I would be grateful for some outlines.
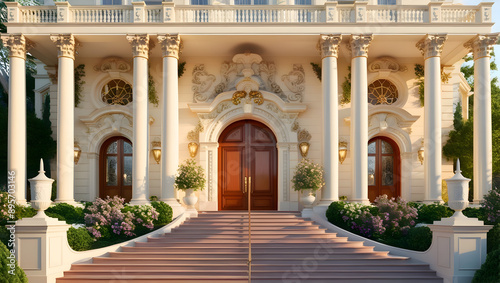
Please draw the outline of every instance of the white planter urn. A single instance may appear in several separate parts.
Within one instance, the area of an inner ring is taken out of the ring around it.
[[[449,207],[455,211],[454,217],[464,217],[462,211],[467,208],[469,203],[468,198],[469,192],[469,188],[468,186],[470,179],[466,178],[461,174],[460,166],[460,162],[461,161],[457,160],[457,166],[455,174],[452,178],[446,180],[448,188],[448,203]]]
[[[307,189],[309,190],[303,190],[302,193],[301,201],[305,209],[306,208],[312,208],[312,204],[313,204],[316,198],[316,197],[312,189]]]
[[[31,206],[39,212],[32,218],[45,218],[47,217],[44,211],[50,206],[52,202],[51,200],[52,184],[55,180],[46,177],[44,169],[43,161],[41,158],[40,163],[40,169],[39,173],[35,178],[29,179],[31,187],[31,196],[32,198],[31,202]]]
[[[193,209],[196,204],[198,200],[198,197],[195,195],[194,190],[195,189],[186,189],[185,192],[185,197],[183,198],[184,202],[188,207],[188,208]]]

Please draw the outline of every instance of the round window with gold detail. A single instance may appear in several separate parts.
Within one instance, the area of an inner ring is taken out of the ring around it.
[[[133,98],[132,93],[132,86],[126,82],[122,80],[118,79],[113,79],[103,86],[101,93],[102,101],[108,104],[113,105],[126,105],[131,102],[132,102]]]
[[[397,88],[393,83],[388,80],[381,79],[375,81],[368,86],[368,102],[374,105],[390,105],[396,102],[398,98],[398,92]]]

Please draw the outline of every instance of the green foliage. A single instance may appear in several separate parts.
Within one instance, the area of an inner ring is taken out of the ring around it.
[[[418,209],[418,214],[417,223],[424,223],[431,224],[435,221],[439,221],[441,218],[445,218],[449,217],[453,215],[453,210],[452,210],[448,207],[441,204],[428,204],[430,205],[422,204]]]
[[[484,208],[481,207],[477,208],[473,207],[469,207],[462,211],[465,216],[471,218],[477,218],[480,220],[484,221],[485,219],[485,213]]]
[[[488,282],[494,283],[499,281],[500,275],[500,249],[496,249],[496,250],[488,254],[486,260],[483,264],[479,270],[477,270],[473,278],[472,283],[490,283]]]
[[[152,222],[155,225],[165,225],[171,222],[172,221],[173,213],[172,209],[169,205],[164,202],[160,201],[152,201],[151,204],[154,207],[158,213],[158,218]]]
[[[310,190],[315,191],[321,188],[324,184],[323,176],[324,172],[323,168],[318,164],[316,164],[308,159],[304,159],[296,166],[294,174],[292,178],[293,187],[295,191]]]
[[[75,108],[76,106],[77,108],[82,100],[83,93],[82,95],[83,90],[83,86],[85,83],[82,78],[86,76],[85,70],[85,66],[84,64],[80,64],[75,68],[74,73],[74,88],[75,104]]]
[[[322,69],[320,65],[312,62],[310,63],[314,72],[316,76],[319,80],[320,82],[322,79]]]
[[[27,206],[16,206],[16,208],[15,219],[18,220],[24,218],[30,218],[36,215],[37,213],[37,212],[34,208]]]
[[[148,73],[148,99],[150,103],[151,103],[156,107],[158,107],[159,103],[159,99],[157,94],[156,87],[153,77]]]
[[[51,197],[51,201],[55,201],[55,200],[57,197],[57,182],[55,179],[53,183],[52,182]]]
[[[175,179],[175,185],[178,189],[183,190],[189,189],[198,190],[202,190],[205,186],[206,181],[205,176],[204,170],[201,166],[197,165],[195,159],[187,159],[184,163],[179,165],[178,173]]]
[[[419,95],[420,103],[423,108],[424,105],[424,95],[425,91],[424,80],[425,75],[424,70],[424,66],[420,64],[416,64],[414,68],[415,74],[417,81],[418,91]]]
[[[345,76],[345,80],[342,84],[342,97],[340,103],[341,105],[345,104],[350,103],[351,99],[351,66],[348,66],[348,73],[346,77]]]
[[[462,113],[462,107],[460,102],[458,102],[456,107],[453,121],[454,129],[458,130],[462,129],[461,128],[464,124]]]
[[[419,251],[424,251],[428,250],[431,245],[432,241],[432,233],[429,227],[414,227],[409,230],[409,232],[407,238],[407,242],[408,244],[407,249],[409,249]]]
[[[24,272],[18,265],[15,259],[15,255],[11,253],[7,247],[2,243],[0,243],[0,278],[2,278],[2,282],[18,283],[21,282],[29,282]]]
[[[494,225],[494,226],[487,234],[487,253],[489,253],[495,250],[499,250],[500,248],[500,223],[498,223]]]
[[[185,68],[186,62],[179,62],[178,65],[178,78],[181,78],[185,71]]]
[[[32,112],[27,114],[27,176],[30,178],[35,177],[38,173],[40,165],[40,158],[44,159],[44,165],[48,165],[50,160],[56,155],[57,148],[57,144],[52,137],[52,127],[42,120],[36,117],[35,113]],[[49,169],[49,166],[44,167]]]
[[[92,246],[94,242],[94,240],[88,231],[84,228],[80,228],[76,229],[77,228],[70,227],[67,233],[68,242],[71,248],[76,251],[84,251],[89,250]]]
[[[47,216],[57,218],[62,221],[66,221],[69,224],[80,223],[84,223],[84,214],[82,208],[73,206],[65,203],[59,203],[53,206],[52,206],[45,210]]]
[[[0,241],[6,246],[8,246],[10,236],[10,232],[7,228],[7,227],[2,225],[1,227],[0,225]]]

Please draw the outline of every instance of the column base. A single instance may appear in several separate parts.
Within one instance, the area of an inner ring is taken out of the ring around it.
[[[172,207],[173,215],[173,219],[180,215],[181,214],[187,210],[174,198],[170,198],[166,199],[162,199],[160,200],[166,203],[170,206]]]
[[[145,199],[132,199],[129,204],[132,205],[149,205],[150,203],[151,202]]]
[[[369,199],[353,199],[349,202],[361,203],[362,204],[369,205],[370,203]]]

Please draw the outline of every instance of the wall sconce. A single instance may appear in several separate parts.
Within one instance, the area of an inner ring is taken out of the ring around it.
[[[301,142],[299,145],[299,147],[302,157],[306,157],[308,153],[310,145],[308,142]]]
[[[197,144],[199,143],[194,142],[190,142],[188,145],[189,152],[191,157],[194,158],[197,154],[199,145]]]
[[[152,151],[154,159],[157,163],[158,165],[161,160],[161,142],[159,142],[155,141],[157,142],[152,142]]]
[[[422,138],[421,146],[419,150],[418,151],[418,158],[422,165],[423,165],[424,159],[424,141]]]
[[[79,161],[81,154],[81,149],[79,145],[75,141],[74,146],[74,162],[76,166]]]
[[[339,160],[342,165],[345,160],[347,155],[347,142],[339,142]]]

